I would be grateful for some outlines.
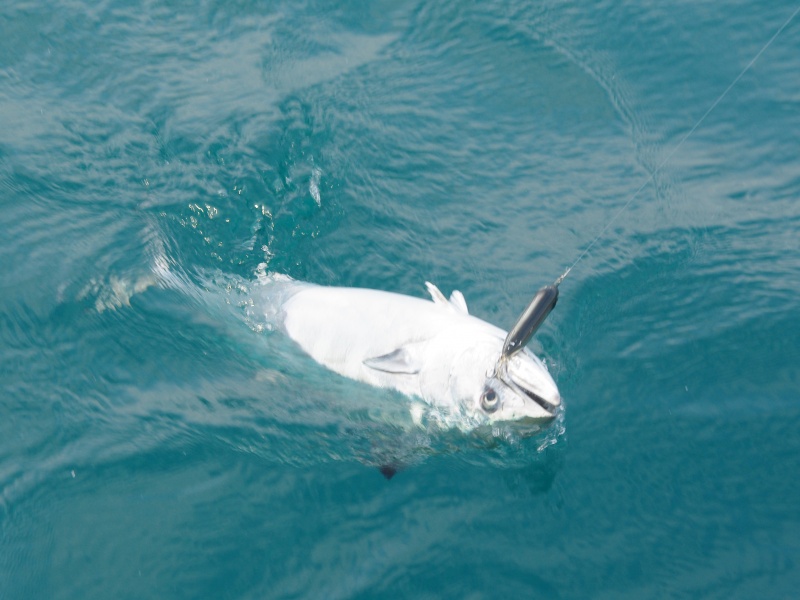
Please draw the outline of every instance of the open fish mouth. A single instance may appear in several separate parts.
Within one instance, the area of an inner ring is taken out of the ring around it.
[[[549,414],[551,418],[555,417],[560,404],[554,404],[546,400],[540,396],[529,390],[515,385],[514,387],[542,408]]]
[[[555,417],[561,404],[561,398],[552,382],[552,390],[547,390],[549,386],[543,381],[541,386],[534,383],[539,381],[544,377],[549,380],[549,375],[541,371],[532,364],[529,365],[521,361],[512,359],[512,361],[505,361],[501,360],[496,372],[498,379],[515,393],[522,398],[527,398],[544,411],[544,415],[531,416],[541,420]],[[540,386],[546,391],[552,391],[552,398],[546,398],[541,393]]]

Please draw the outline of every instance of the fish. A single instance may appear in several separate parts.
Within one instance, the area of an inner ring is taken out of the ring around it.
[[[470,314],[463,294],[456,290],[448,298],[432,283],[424,282],[431,300],[386,291],[364,288],[323,286],[299,281],[284,276],[272,280],[281,287],[277,311],[272,316],[284,333],[315,361],[337,374],[380,388],[392,389],[442,411],[465,416],[470,423],[478,425],[505,422],[534,424],[551,421],[563,405],[558,387],[542,361],[524,346],[555,304],[558,293],[557,286],[543,287],[509,333]]]

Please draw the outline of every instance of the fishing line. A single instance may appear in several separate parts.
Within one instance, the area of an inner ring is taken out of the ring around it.
[[[748,71],[784,30],[800,11],[800,5],[794,11],[755,55],[732,82],[728,86],[677,144],[657,166],[650,175],[639,187],[621,208],[616,212],[599,233],[581,253],[578,257],[553,284],[556,288],[570,272],[585,256],[616,220],[630,205],[647,185],[654,180],[656,175],[726,96],[730,91]]]

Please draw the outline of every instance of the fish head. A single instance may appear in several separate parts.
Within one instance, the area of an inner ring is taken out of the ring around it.
[[[454,364],[450,374],[450,393],[452,398],[474,416],[489,422],[541,422],[553,419],[560,409],[561,399],[557,386],[541,360],[526,349],[500,361],[503,340],[498,338],[475,344],[462,353]]]

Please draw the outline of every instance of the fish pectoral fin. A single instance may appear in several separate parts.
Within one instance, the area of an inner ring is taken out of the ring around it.
[[[386,464],[380,466],[379,469],[380,473],[388,480],[392,479],[393,476],[399,471],[401,467],[396,464]]]
[[[458,290],[454,290],[451,294],[449,301],[452,306],[460,313],[465,315],[469,315],[467,304],[465,299],[462,293]]]
[[[380,356],[364,360],[363,364],[368,367],[377,370],[389,373],[400,374],[414,374],[419,373],[420,367],[405,347],[401,347],[387,354]]]

